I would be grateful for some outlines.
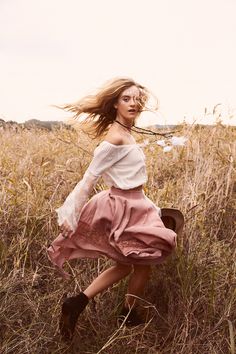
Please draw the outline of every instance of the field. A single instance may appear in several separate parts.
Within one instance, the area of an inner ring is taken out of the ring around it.
[[[177,251],[164,265],[153,267],[152,276],[141,304],[148,323],[131,329],[118,325],[116,317],[118,309],[123,300],[126,284],[125,279],[94,299],[80,318],[75,339],[69,347],[61,341],[58,332],[58,319],[61,301],[66,294],[72,294],[86,287],[91,280],[112,262],[107,259],[74,261],[66,266],[73,276],[71,281],[66,281],[59,277],[46,257],[46,248],[59,232],[54,209],[59,206],[86,170],[96,143],[72,130],[60,129],[49,131],[37,129],[15,131],[8,129],[0,131],[0,229],[1,233],[0,246],[0,352],[10,354],[72,353],[85,354],[103,353],[108,354],[164,354],[235,354],[236,302],[236,181],[235,177],[236,159],[236,129],[218,124],[214,127],[182,126],[178,135],[188,136],[186,147],[176,147],[166,154],[157,144],[149,144],[144,149],[147,159],[149,180],[145,187],[145,194],[161,207],[177,207],[184,213],[186,222],[183,234],[179,239]],[[101,179],[94,189],[93,194],[106,188]],[[142,142],[142,136],[137,136],[137,141]]]

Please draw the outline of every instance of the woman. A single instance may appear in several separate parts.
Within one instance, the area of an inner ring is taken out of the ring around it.
[[[85,257],[94,258],[104,255],[116,262],[113,266],[102,273],[82,292],[75,296],[67,298],[63,303],[60,321],[60,330],[64,339],[72,339],[78,317],[92,298],[107,288],[130,274],[127,294],[122,313],[126,318],[126,324],[136,325],[142,322],[136,311],[135,298],[141,296],[149,277],[151,265],[161,263],[172,251],[176,245],[176,233],[172,230],[165,227],[161,219],[160,209],[143,193],[143,184],[147,182],[147,175],[145,165],[145,156],[141,148],[136,142],[132,134],[134,123],[139,115],[144,109],[149,97],[148,90],[131,79],[116,79],[111,81],[99,90],[97,94],[83,98],[75,104],[62,107],[75,113],[75,117],[79,117],[83,113],[88,113],[85,123],[90,123],[90,129],[97,138],[105,134],[103,141],[96,147],[93,158],[82,179],[71,192],[62,206],[57,211],[61,232],[47,251],[52,262],[61,268],[66,260]],[[110,188],[95,195],[88,201],[91,191],[101,175]],[[178,217],[172,215],[171,221],[178,222]],[[166,216],[168,218],[168,209]]]

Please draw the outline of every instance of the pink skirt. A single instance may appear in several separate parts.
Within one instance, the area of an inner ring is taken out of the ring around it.
[[[83,207],[77,228],[73,235],[68,238],[64,238],[61,234],[54,240],[48,249],[48,255],[51,261],[61,270],[64,275],[68,275],[62,269],[64,262],[76,258],[97,258],[101,256],[105,256],[120,263],[129,264],[139,264],[148,265],[161,263],[172,251],[176,245],[176,233],[165,227],[159,215],[158,209],[152,204],[151,200],[146,197],[142,189],[130,190],[123,190],[113,187],[109,189],[102,191],[92,197]]]

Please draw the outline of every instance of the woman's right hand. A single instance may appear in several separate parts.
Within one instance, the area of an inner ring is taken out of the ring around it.
[[[65,238],[69,238],[73,233],[73,232],[67,222],[65,221],[60,227],[60,232],[61,230],[60,234]]]

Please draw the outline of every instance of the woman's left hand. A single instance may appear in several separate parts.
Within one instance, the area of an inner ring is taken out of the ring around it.
[[[59,233],[65,238],[69,238],[73,233],[73,232],[67,222],[65,221],[60,227],[61,232]]]

